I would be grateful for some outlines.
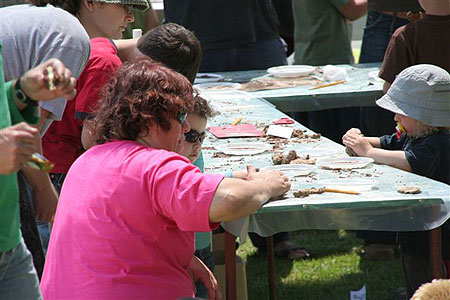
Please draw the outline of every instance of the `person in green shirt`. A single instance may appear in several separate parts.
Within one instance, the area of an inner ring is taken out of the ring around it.
[[[346,64],[353,64],[354,60],[351,45],[352,26],[351,22],[365,15],[367,11],[367,0],[320,0],[308,1],[292,0],[295,25],[294,34],[295,45],[294,64],[299,65],[311,65],[316,66]],[[359,119],[359,108],[340,108],[302,113],[294,113],[295,119],[312,130],[338,143],[347,130],[358,125]]]
[[[5,83],[3,71],[3,61],[0,54],[0,192],[0,299],[42,299],[37,275],[33,265],[31,255],[24,245],[20,231],[19,204],[19,195],[17,177],[17,171],[25,167],[31,156],[38,149],[39,133],[37,128],[28,124],[37,124],[38,120],[37,100],[42,101],[62,97],[69,99],[75,98],[76,93],[75,86],[76,80],[62,62],[56,59],[51,59],[29,71],[19,78]]]

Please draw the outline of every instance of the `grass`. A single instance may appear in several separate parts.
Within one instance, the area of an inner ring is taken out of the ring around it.
[[[360,51],[360,50],[358,47],[357,49],[353,48],[352,50],[354,58],[355,63],[359,63]]]
[[[342,230],[338,231],[322,231],[311,230],[307,231],[292,232],[290,237],[293,241],[306,247],[313,254],[313,259],[300,261],[290,261],[286,259],[275,258],[276,282],[277,299],[350,299],[350,290],[359,290],[365,283],[367,292],[366,299],[371,300],[393,299],[393,295],[397,288],[403,285],[400,262],[398,258],[386,261],[366,261],[360,255],[362,247],[362,241],[354,237],[353,233]],[[245,243],[239,247],[238,253],[246,262],[247,280],[249,299],[268,299],[267,265],[265,255],[259,254],[248,238]]]

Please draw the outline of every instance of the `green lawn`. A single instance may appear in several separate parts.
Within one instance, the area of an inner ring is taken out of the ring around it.
[[[313,256],[311,260],[293,261],[275,258],[277,299],[350,299],[350,290],[359,290],[365,283],[367,292],[367,300],[374,300],[393,299],[393,295],[396,289],[402,285],[401,265],[398,258],[393,260],[376,262],[364,260],[360,255],[362,247],[362,241],[354,237],[353,233],[345,231],[308,231],[291,232],[291,239],[307,248]],[[259,254],[248,238],[246,242],[238,248],[238,253],[246,262],[247,279],[249,299],[268,299],[267,268],[265,255]]]

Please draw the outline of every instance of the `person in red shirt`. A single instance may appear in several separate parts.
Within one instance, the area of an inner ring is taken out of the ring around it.
[[[145,55],[155,60],[163,63],[182,74],[193,82],[199,66],[201,57],[201,46],[194,34],[180,25],[169,23],[153,29],[139,39],[121,40],[114,41],[106,38],[97,38],[91,39],[91,56],[77,83],[77,96],[75,100],[67,104],[62,120],[58,122],[53,122],[43,138],[43,149],[45,157],[54,162],[55,166],[50,175],[55,186],[59,191],[70,167],[77,158],[90,146],[88,141],[83,147],[82,136],[89,136],[85,120],[95,109],[103,86],[121,65],[122,61],[130,61],[140,55]]]

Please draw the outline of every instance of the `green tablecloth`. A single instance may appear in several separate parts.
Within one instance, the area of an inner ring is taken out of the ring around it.
[[[304,229],[344,229],[406,231],[426,230],[438,227],[450,217],[450,186],[430,179],[383,165],[371,164],[365,168],[348,171],[334,171],[317,168],[308,176],[296,177],[291,179],[292,187],[284,200],[269,202],[249,218],[224,224],[226,229],[237,236],[244,237],[248,230],[264,236],[269,236],[277,232]],[[239,117],[243,118],[242,123],[251,123],[261,128],[272,123],[273,120],[286,116],[264,100],[255,98],[247,92],[217,92],[203,94],[221,114],[209,121],[208,126],[221,126],[230,124]],[[272,165],[272,157],[273,151],[251,156],[223,156],[218,154],[225,144],[239,142],[270,142],[265,138],[246,138],[218,139],[208,133],[204,146],[205,171],[213,173],[242,169],[251,164],[260,168]],[[330,179],[357,180],[361,178],[373,180],[372,190],[356,195],[325,193],[302,198],[294,198],[292,191],[308,187],[322,187],[321,181]],[[348,157],[342,146],[322,137],[318,140],[310,140],[304,139],[299,143],[288,142],[278,152],[293,149],[300,153],[315,153],[321,157]],[[421,187],[422,193],[417,195],[405,195],[397,192],[397,187],[402,185],[416,185]],[[313,133],[296,122],[292,127]]]

